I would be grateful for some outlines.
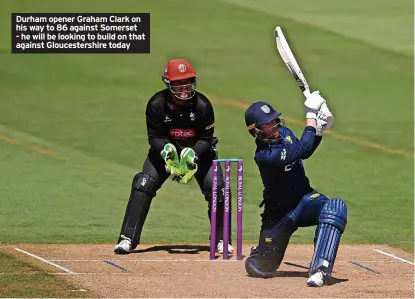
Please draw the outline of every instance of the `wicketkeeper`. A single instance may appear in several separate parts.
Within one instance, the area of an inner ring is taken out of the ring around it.
[[[338,198],[331,199],[311,187],[303,166],[303,160],[310,158],[321,142],[323,133],[332,126],[333,118],[326,101],[321,95],[319,91],[315,91],[304,102],[306,109],[306,125],[300,139],[296,138],[292,131],[286,127],[280,113],[275,110],[271,105],[265,102],[257,102],[253,104],[246,110],[245,119],[249,132],[254,137],[257,146],[254,158],[259,170],[264,187],[263,200],[260,206],[264,206],[258,247],[253,247],[245,265],[246,270],[250,276],[264,278],[274,277],[281,263],[292,234],[300,227],[316,226],[314,241],[314,252],[309,269],[309,277],[307,285],[320,287],[330,278],[341,237],[345,229],[347,221],[347,208],[345,202]]]
[[[154,94],[147,103],[146,112],[146,122],[148,139],[150,148],[141,171],[134,176],[129,199],[117,244],[114,251],[119,254],[126,254],[132,252],[140,242],[140,237],[152,200],[165,181],[170,177],[181,184],[186,184],[195,178],[208,204],[208,216],[210,220],[210,209],[212,185],[212,161],[218,158],[216,147],[218,140],[214,135],[214,124],[215,120],[213,108],[208,98],[196,90],[196,72],[188,61],[181,59],[173,59],[166,64],[162,78],[166,88]],[[224,180],[221,168],[218,172],[217,241],[217,250],[218,254],[223,254],[223,212]],[[228,243],[228,253],[234,252],[232,246]]]

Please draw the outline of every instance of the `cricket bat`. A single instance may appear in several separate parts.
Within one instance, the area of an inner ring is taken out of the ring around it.
[[[289,71],[296,81],[297,84],[307,99],[310,95],[310,91],[308,83],[305,78],[304,74],[303,74],[299,65],[296,60],[284,35],[279,25],[275,29],[274,33],[277,49],[282,59],[286,65]]]

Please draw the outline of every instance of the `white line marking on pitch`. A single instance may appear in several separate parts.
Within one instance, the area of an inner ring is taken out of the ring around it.
[[[188,259],[127,259],[123,260],[119,259],[115,260],[113,259],[110,261],[117,262],[226,262],[242,262],[244,261],[232,260],[226,260],[220,259],[212,261],[208,259],[194,259],[196,260]],[[101,259],[54,259],[48,261],[55,262],[103,262],[103,260]],[[359,260],[359,262],[366,263],[393,263],[393,260],[383,260],[385,261],[377,260]],[[310,261],[306,260],[288,260],[283,262],[298,263],[309,264]],[[348,261],[336,261],[336,264],[348,264]]]
[[[126,272],[114,273],[96,272],[79,272],[75,273],[52,273],[52,275],[62,276],[71,275],[80,275],[78,276],[87,275],[106,275],[104,276],[112,275],[116,276],[117,275],[131,275],[131,272]]]
[[[236,260],[227,260],[219,259],[221,260],[197,259],[194,260],[190,259],[135,259],[115,260],[111,259],[111,261],[116,262],[242,262],[244,261]],[[59,259],[50,260],[50,261],[57,262],[103,262],[102,258],[101,260],[94,259],[79,259],[75,260]]]
[[[15,250],[30,256],[37,259],[41,260],[41,261],[53,266],[62,270],[69,274],[76,274],[76,273],[68,269],[50,261],[45,259],[41,257],[26,251],[18,248],[16,246]]]
[[[107,276],[131,275],[136,276],[148,276],[148,274],[125,272],[116,273],[94,272],[89,272],[65,273],[61,272],[63,273],[50,273],[51,275],[62,276],[72,275],[83,276],[89,275],[98,276],[102,275]],[[0,275],[11,275],[9,276],[17,275],[21,276],[28,275],[35,275],[39,274],[39,272],[35,273],[9,272],[11,273],[0,273]],[[190,275],[194,275],[194,273],[190,272],[177,273],[173,272],[171,273],[165,272],[167,273],[155,273],[152,275],[183,275],[181,274]],[[241,274],[237,273],[228,273],[225,275],[230,276],[230,275],[235,276],[246,276],[246,274],[242,273]],[[400,276],[404,276],[413,277],[413,273],[400,273]],[[390,275],[392,277],[396,275],[394,273],[390,274],[386,274],[384,273],[381,275],[386,277]]]
[[[407,263],[414,265],[415,265],[415,263],[409,261],[405,259],[399,257],[394,254],[387,253],[381,250],[377,249],[373,250],[379,253],[385,255],[401,261]]]

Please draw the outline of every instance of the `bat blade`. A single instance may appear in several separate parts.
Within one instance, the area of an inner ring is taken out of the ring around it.
[[[298,63],[295,58],[287,41],[284,35],[280,26],[277,26],[274,31],[275,40],[278,51],[282,59],[286,65],[289,71],[296,81],[297,84],[305,96],[307,97],[310,95],[310,91],[308,83]]]

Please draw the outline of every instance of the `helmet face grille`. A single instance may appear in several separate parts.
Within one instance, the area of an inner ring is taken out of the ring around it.
[[[189,101],[193,99],[196,93],[196,78],[192,78],[189,82],[184,84],[172,85],[172,82],[163,76],[162,79],[165,84],[167,88],[171,93],[176,104],[185,104],[189,102]]]

